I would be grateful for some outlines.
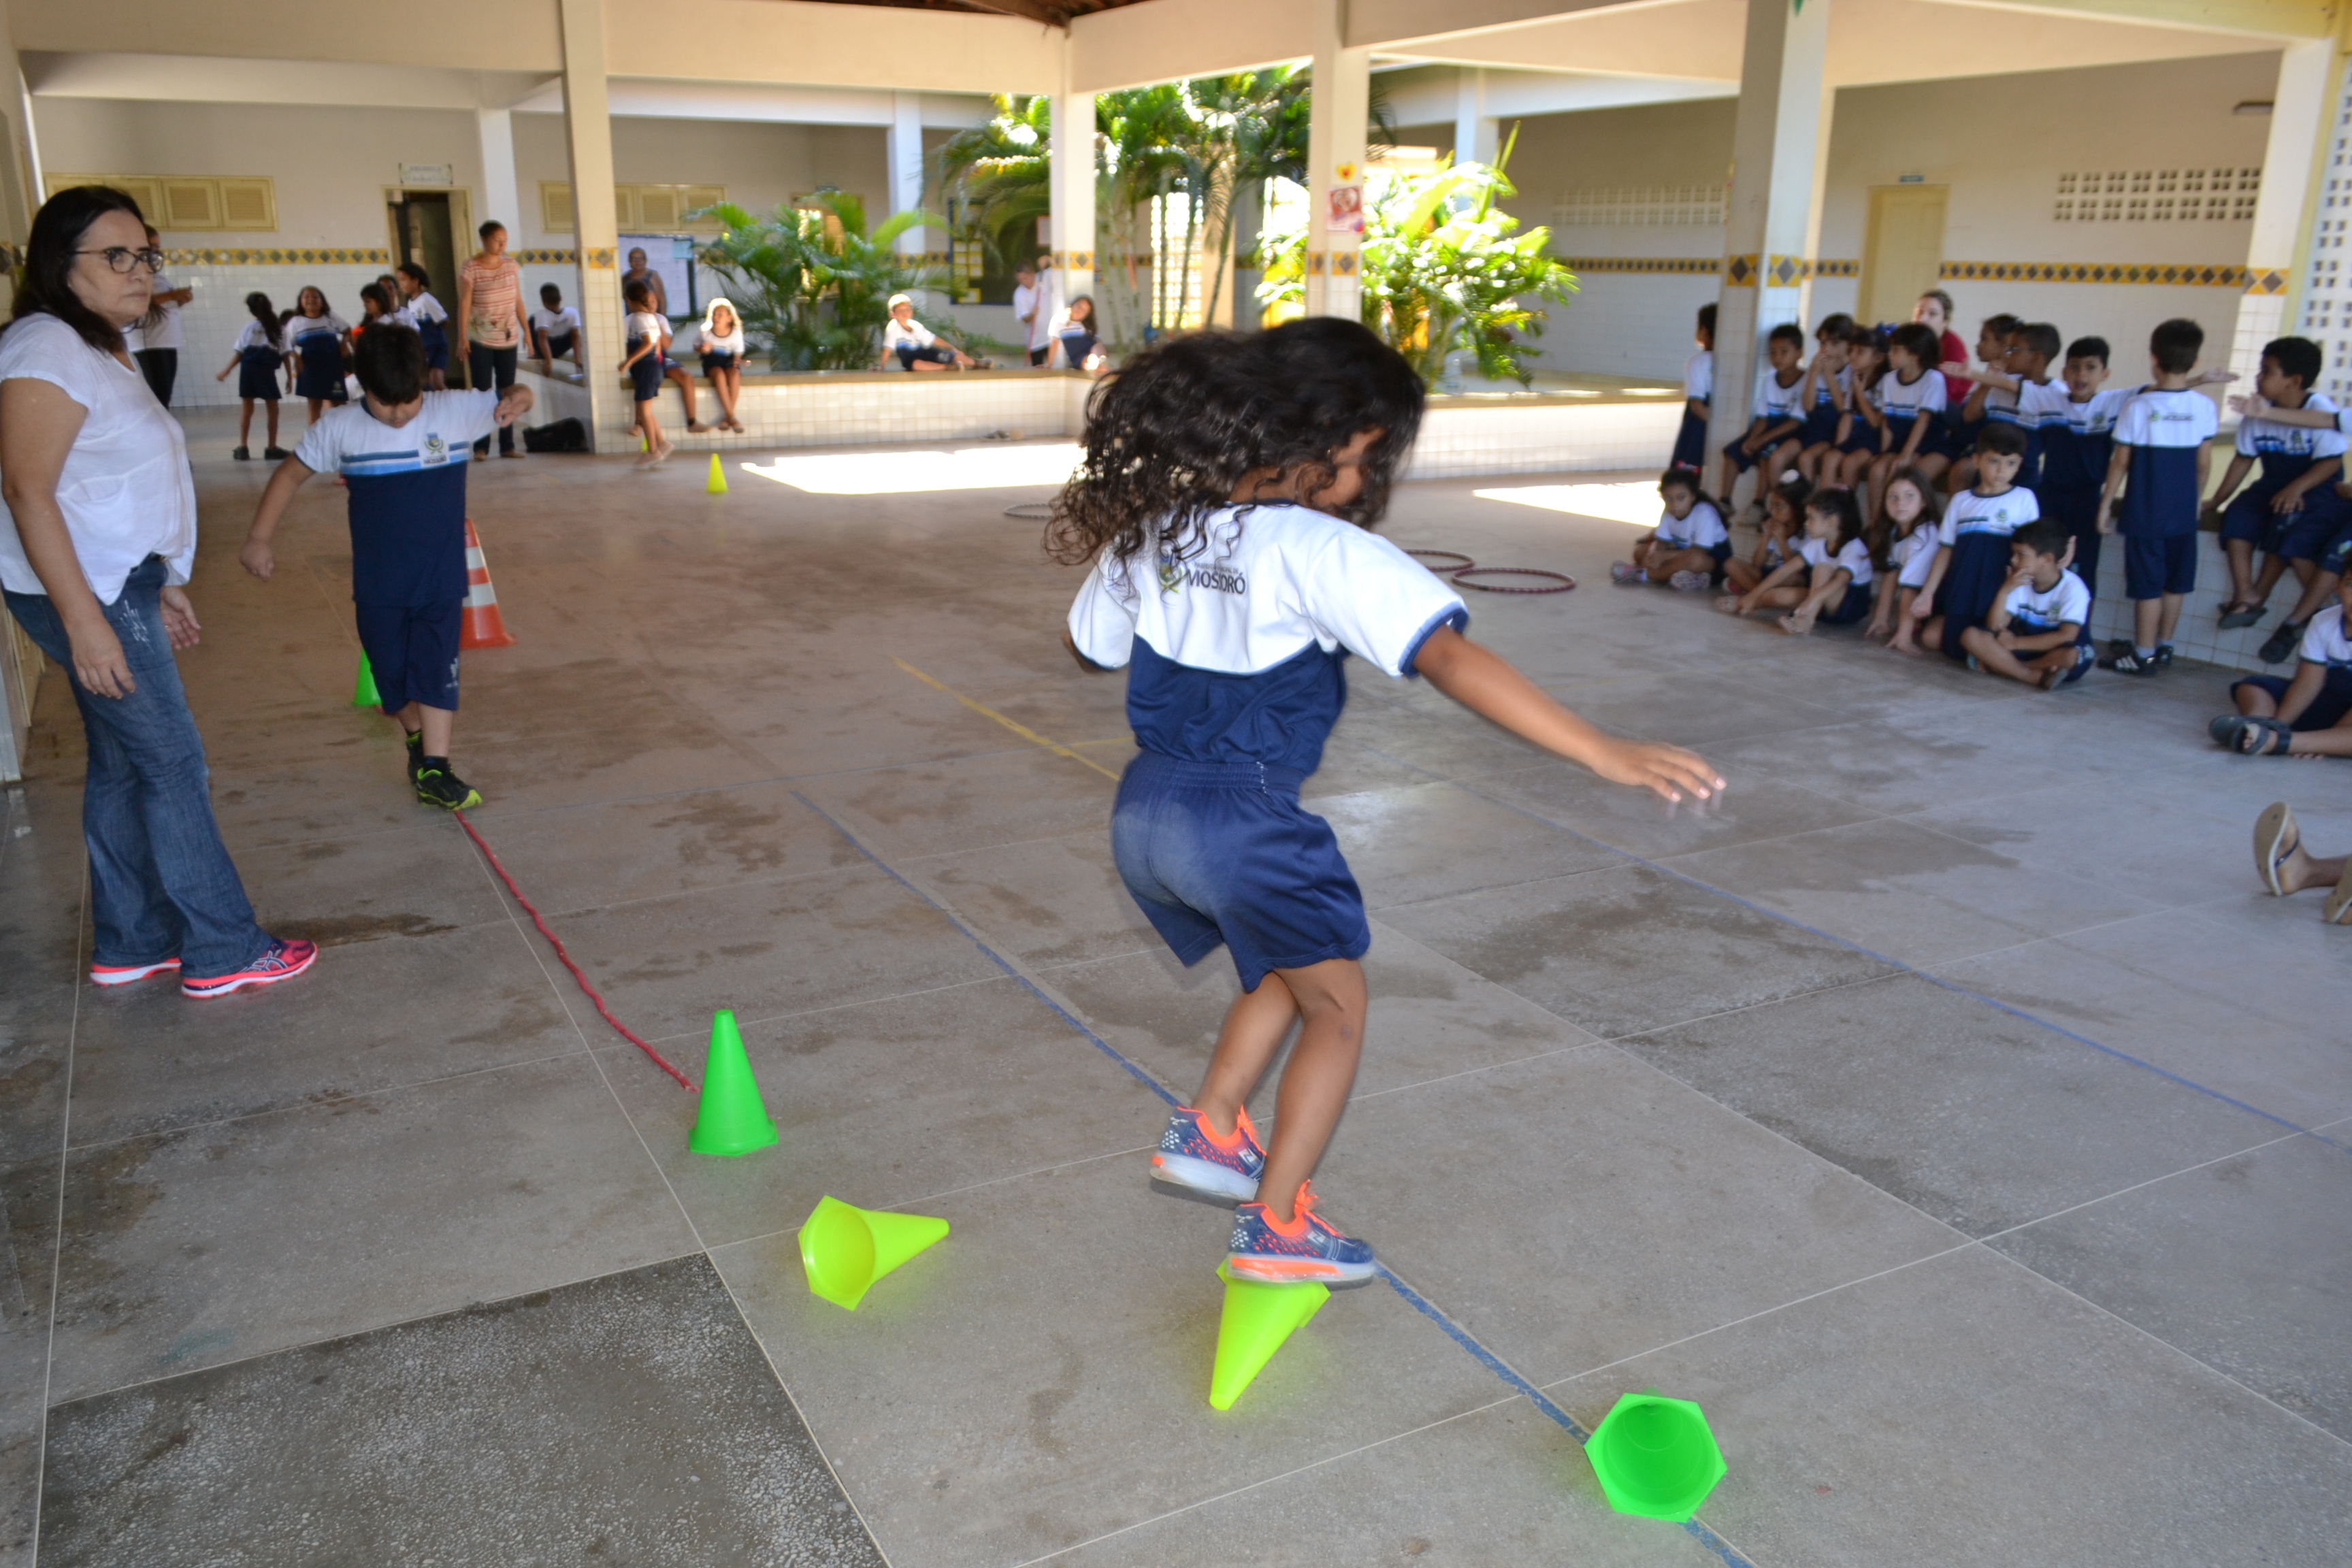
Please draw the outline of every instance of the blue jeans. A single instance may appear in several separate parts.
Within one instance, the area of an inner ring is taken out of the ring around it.
[[[212,814],[204,747],[186,701],[159,605],[166,565],[152,555],[131,574],[118,600],[105,610],[138,689],[125,699],[94,696],[74,678],[69,639],[47,596],[5,592],[5,604],[36,645],[66,671],[83,718],[88,745],[83,824],[90,867],[96,964],[134,966],[179,956],[185,974],[207,977],[237,973],[263,955],[272,941],[258,926]]]

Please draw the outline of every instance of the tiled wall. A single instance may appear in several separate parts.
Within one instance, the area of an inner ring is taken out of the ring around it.
[[[818,378],[747,379],[737,409],[744,435],[687,434],[682,397],[674,384],[666,383],[658,405],[663,431],[685,451],[874,445],[927,441],[1066,436],[1078,432],[1090,380],[1069,373],[1010,371],[910,374],[904,373],[847,373]],[[541,401],[530,422],[589,416],[585,389],[562,381],[550,382],[526,372]],[[719,406],[707,381],[697,374],[698,413],[714,418]],[[625,432],[634,409],[624,398],[612,428]]]
[[[1623,401],[1546,399],[1521,404],[1436,398],[1424,417],[1406,478],[1416,479],[1549,471],[1587,471],[1607,469],[1662,469],[1670,458],[1684,407],[1678,396]]]
[[[361,317],[360,289],[389,268],[381,258],[354,262],[228,263],[181,259],[186,256],[204,257],[204,252],[178,252],[165,269],[173,283],[192,289],[195,297],[180,310],[184,343],[173,402],[178,408],[236,404],[236,375],[217,382],[214,375],[228,363],[236,336],[251,317],[242,301],[248,291],[262,291],[280,311],[292,307],[302,287],[316,286],[326,294],[330,309],[349,322]],[[330,255],[381,257],[382,253],[334,252]]]
[[[2296,667],[2294,658],[2276,665],[2263,664],[2256,651],[2277,628],[2301,592],[2300,583],[2290,572],[2270,595],[2270,614],[2255,626],[2224,631],[2218,628],[2219,607],[2230,595],[2231,575],[2218,534],[2203,531],[2199,537],[2197,587],[2188,597],[2174,642],[2179,656],[2244,672],[2292,676]],[[2103,544],[2097,595],[2093,605],[2091,630],[2102,647],[2112,638],[2127,637],[2132,634],[2133,603],[2125,597],[2124,551],[2121,536],[2110,536]]]

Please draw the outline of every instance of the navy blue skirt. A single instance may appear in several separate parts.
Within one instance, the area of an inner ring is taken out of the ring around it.
[[[312,333],[296,341],[299,360],[296,389],[298,396],[340,402],[345,396],[344,375],[340,340],[331,333]]]
[[[1982,626],[2010,574],[2011,536],[2004,532],[1975,531],[1959,534],[1937,593],[1937,613],[1945,617],[1941,650],[1955,660],[1968,657],[1960,639],[1965,629]]]
[[[419,317],[417,321],[417,330],[424,350],[428,369],[446,370],[448,358],[448,342],[441,322]]]
[[[240,354],[238,394],[240,398],[275,402],[281,399],[279,372],[284,357],[277,350],[255,345],[243,350]]]
[[[1671,468],[1698,470],[1704,467],[1708,420],[1693,415],[1688,409],[1685,399],[1685,407],[1670,462]]]

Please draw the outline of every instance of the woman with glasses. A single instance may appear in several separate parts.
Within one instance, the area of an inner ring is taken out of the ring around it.
[[[0,584],[6,605],[34,643],[66,671],[84,722],[88,752],[83,815],[95,934],[90,979],[101,985],[177,973],[185,996],[213,997],[294,977],[316,960],[313,942],[278,940],[259,929],[211,812],[205,751],[184,693],[173,651],[195,645],[201,627],[185,592],[196,541],[195,496],[180,426],[158,403],[125,348],[123,331],[146,315],[162,255],[147,242],[136,202],[112,188],[79,185],[55,194],[34,218],[10,323],[0,333]]]

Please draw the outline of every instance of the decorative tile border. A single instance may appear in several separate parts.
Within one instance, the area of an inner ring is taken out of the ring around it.
[[[1572,271],[1580,275],[1654,275],[1720,276],[1724,268],[1722,258],[1561,258],[1562,262]]]
[[[519,263],[526,265],[577,265],[577,252],[571,248],[552,248],[549,249],[527,249],[509,252]]]
[[[1938,276],[1951,280],[2223,287],[2242,289],[2262,280],[2252,278],[2247,268],[2232,265],[1945,261]],[[2277,290],[2259,289],[2255,291],[2284,291],[2284,280],[2282,275]]]
[[[168,266],[364,265],[390,268],[392,260],[389,251],[383,248],[275,248],[271,249],[173,249],[165,252]]]
[[[2239,289],[2261,295],[2284,295],[2288,281],[2288,268],[2192,264],[1945,261],[1938,276],[1950,280],[2195,286]],[[1860,278],[1859,259],[1743,255],[1722,259],[1689,258],[1560,258],[1578,275],[1717,276],[1734,287],[1794,287],[1808,279]]]

